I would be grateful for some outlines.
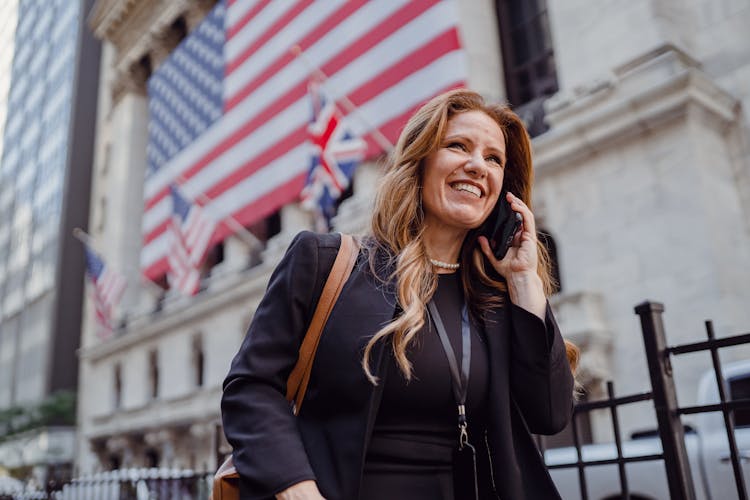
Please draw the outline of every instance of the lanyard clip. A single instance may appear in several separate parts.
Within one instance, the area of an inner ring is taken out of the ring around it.
[[[458,405],[458,417],[459,439],[459,450],[463,449],[463,447],[468,443],[467,418],[466,420],[465,405]]]
[[[468,436],[467,425],[468,424],[464,423],[460,425],[459,426],[459,450],[463,450],[464,446],[468,444]]]

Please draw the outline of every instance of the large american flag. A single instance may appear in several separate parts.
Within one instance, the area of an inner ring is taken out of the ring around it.
[[[91,280],[93,300],[95,308],[95,329],[98,336],[102,338],[108,338],[113,335],[112,316],[113,310],[119,302],[126,287],[126,279],[121,275],[107,266],[99,255],[84,242],[87,274]]]
[[[375,127],[394,143],[408,116],[420,105],[438,93],[463,85],[467,74],[465,57],[457,31],[457,6],[453,0],[322,1],[222,0],[154,73],[148,84],[150,116],[147,177],[145,183],[144,246],[140,262],[147,277],[156,278],[166,273],[169,244],[166,231],[171,216],[170,183],[177,182],[188,197],[195,200],[200,194],[211,200],[204,208],[214,220],[225,220],[231,216],[244,225],[252,224],[298,198],[306,177],[311,156],[307,128],[311,116],[306,84],[314,67],[330,76],[325,85],[333,99],[349,98],[359,110],[345,117],[353,134],[368,140],[367,158],[382,153],[370,134]],[[215,243],[232,232],[230,224],[221,224],[212,236]],[[298,45],[305,58],[296,57],[290,49]]]

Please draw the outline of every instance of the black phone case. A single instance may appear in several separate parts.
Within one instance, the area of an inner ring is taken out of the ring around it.
[[[503,258],[507,252],[512,242],[515,233],[521,228],[522,218],[519,213],[513,211],[506,198],[506,192],[502,192],[489,218],[485,223],[483,233],[488,239],[495,258],[499,260]]]

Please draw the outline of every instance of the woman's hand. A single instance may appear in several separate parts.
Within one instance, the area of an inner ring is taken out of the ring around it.
[[[279,493],[276,495],[276,499],[281,500],[325,500],[318,489],[316,482],[312,480],[307,480],[295,484]]]
[[[535,220],[532,212],[521,199],[508,192],[506,198],[513,210],[521,214],[523,218],[522,228],[516,236],[503,259],[498,260],[494,257],[488,241],[484,235],[479,237],[480,248],[496,271],[507,280],[509,297],[513,303],[544,319],[546,310],[546,302],[542,282],[537,273],[538,260],[537,243]]]

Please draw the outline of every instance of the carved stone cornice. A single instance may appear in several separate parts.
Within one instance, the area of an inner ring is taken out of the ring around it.
[[[145,80],[140,73],[141,63],[145,57],[155,69],[180,41],[174,37],[172,26],[179,17],[184,16],[188,31],[204,18],[206,14],[215,4],[216,0],[97,0],[89,17],[89,24],[97,38],[109,40],[117,50],[114,62],[115,77],[112,86],[113,98],[116,102],[126,92],[145,93]]]
[[[559,168],[579,163],[581,159],[611,150],[614,143],[625,141],[659,128],[669,121],[686,117],[691,110],[701,110],[719,131],[736,124],[739,110],[739,100],[722,89],[700,68],[700,64],[675,46],[664,45],[614,69],[609,77],[588,86],[561,92],[544,103],[547,109],[546,118],[551,130],[533,139],[537,180]]]
[[[117,30],[122,22],[129,14],[138,2],[143,3],[148,0],[97,0],[94,5],[88,17],[88,23],[95,36],[100,39],[109,39],[113,31]]]

